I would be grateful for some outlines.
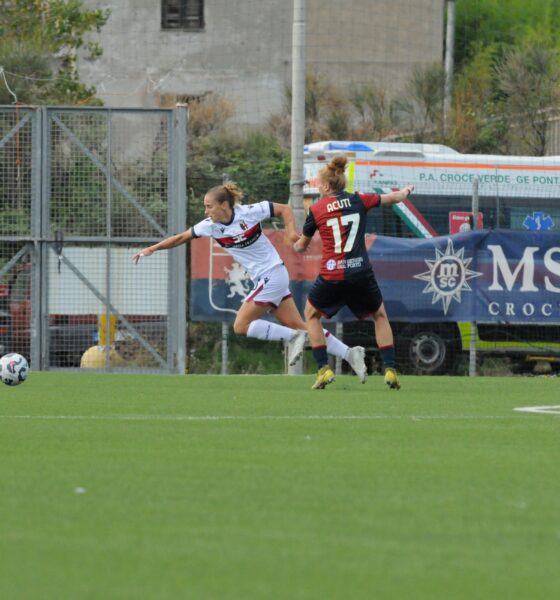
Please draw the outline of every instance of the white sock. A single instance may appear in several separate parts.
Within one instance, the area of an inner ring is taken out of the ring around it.
[[[264,320],[258,319],[250,323],[246,336],[267,341],[289,341],[297,332],[297,330]],[[327,330],[323,330],[325,335],[328,353],[340,358],[345,359],[349,350],[349,347]]]
[[[260,319],[250,322],[246,337],[249,337],[269,341],[289,341],[297,332],[297,330]]]
[[[325,335],[327,346],[327,351],[328,353],[340,358],[345,359],[348,351],[349,347],[336,337],[332,334],[326,330],[323,330]]]

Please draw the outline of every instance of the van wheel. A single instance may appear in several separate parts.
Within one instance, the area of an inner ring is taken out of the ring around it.
[[[419,329],[411,329],[404,332],[397,346],[397,360],[401,371],[419,374],[436,374],[444,372],[451,366],[454,355],[454,344],[445,338],[443,332]]]

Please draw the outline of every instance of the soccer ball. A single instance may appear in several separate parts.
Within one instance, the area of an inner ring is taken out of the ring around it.
[[[3,383],[7,385],[18,385],[22,383],[26,380],[29,368],[27,360],[19,354],[15,353],[10,353],[0,357],[0,378]]]

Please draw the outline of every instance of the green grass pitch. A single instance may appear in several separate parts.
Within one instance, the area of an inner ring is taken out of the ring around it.
[[[10,599],[271,599],[475,599],[542,600],[560,597],[560,415],[516,412],[515,407],[560,405],[559,378],[404,378],[400,392],[385,390],[381,377],[371,377],[365,386],[345,375],[323,391],[311,391],[312,376],[152,376],[33,373],[23,386],[0,389],[0,598]]]

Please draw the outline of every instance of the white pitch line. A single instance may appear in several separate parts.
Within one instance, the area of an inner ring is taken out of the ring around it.
[[[498,420],[515,418],[514,415],[397,415],[245,415],[117,415],[0,415],[0,420],[70,420],[125,421],[170,421],[174,422],[187,421],[193,422],[212,421],[251,421],[330,420],[334,421],[385,420],[411,420],[415,421],[430,420]]]
[[[534,406],[514,408],[514,411],[531,413],[553,415],[560,415],[560,405],[554,405],[550,406]]]

